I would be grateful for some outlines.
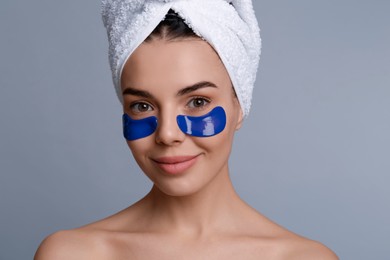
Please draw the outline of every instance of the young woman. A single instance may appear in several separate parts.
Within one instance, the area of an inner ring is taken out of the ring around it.
[[[272,222],[242,201],[234,190],[229,175],[228,161],[235,132],[239,129],[248,110],[248,102],[243,91],[239,87],[240,81],[236,73],[245,71],[232,69],[226,55],[217,51],[218,41],[213,42],[213,48],[208,41],[200,37],[186,23],[196,26],[195,17],[187,17],[186,22],[173,10],[174,6],[161,1],[148,1],[155,2],[157,7],[169,8],[162,22],[127,54],[115,45],[124,42],[112,40],[114,54],[111,58],[115,84],[118,79],[119,96],[123,104],[124,136],[135,159],[145,174],[154,184],[150,192],[141,200],[116,214],[91,224],[73,230],[59,231],[45,239],[36,253],[35,260],[104,259],[337,259],[334,253],[321,244],[296,235]],[[223,0],[208,0],[232,11],[236,11],[234,5]],[[109,1],[112,9],[116,3],[125,1]],[[177,9],[185,13],[178,4]],[[112,18],[118,19],[118,12]],[[254,47],[261,47],[254,42]],[[192,1],[175,1],[188,3]],[[257,68],[256,60],[253,67]],[[109,18],[104,22],[109,23]]]

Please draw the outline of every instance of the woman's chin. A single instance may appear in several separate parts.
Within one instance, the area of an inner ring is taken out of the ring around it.
[[[195,186],[194,183],[187,183],[181,182],[183,183],[174,182],[176,183],[163,184],[159,183],[155,183],[153,188],[153,192],[156,192],[163,196],[174,197],[187,197],[196,194],[203,188]]]

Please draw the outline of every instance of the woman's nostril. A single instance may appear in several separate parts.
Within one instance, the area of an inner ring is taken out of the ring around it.
[[[162,143],[168,145],[169,145],[182,142],[184,139],[185,135],[180,129],[178,125],[176,120],[176,116],[171,118],[164,120],[164,118],[160,118],[158,121],[158,124],[156,132],[156,142],[158,143]]]

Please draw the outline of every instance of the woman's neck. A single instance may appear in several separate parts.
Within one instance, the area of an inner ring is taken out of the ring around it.
[[[235,214],[233,213],[248,207],[239,197],[232,186],[227,167],[225,171],[218,175],[209,183],[200,190],[192,194],[184,196],[170,196],[161,191],[158,187],[154,186],[148,195],[141,201],[146,207],[144,213],[148,220],[144,223],[153,223],[149,228],[161,231],[177,231],[187,233],[194,235],[201,235],[214,229],[226,228],[225,223],[232,223]]]

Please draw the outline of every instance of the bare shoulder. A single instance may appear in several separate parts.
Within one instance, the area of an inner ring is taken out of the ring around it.
[[[100,235],[92,234],[93,232],[89,230],[77,229],[73,230],[64,230],[56,232],[50,235],[43,240],[38,249],[35,255],[34,260],[49,260],[82,259],[94,259],[98,260],[100,257],[104,256],[104,243]]]
[[[335,253],[323,244],[319,242],[300,237],[295,237],[297,238],[289,239],[284,243],[283,252],[283,259],[312,260],[310,259],[323,260],[337,260],[339,259]]]
[[[314,259],[319,260],[335,260],[339,259],[335,253],[327,247],[321,243],[301,236],[279,225],[260,214],[252,224],[252,227],[255,232],[253,237],[257,238],[256,246],[257,250],[257,255],[263,256],[265,251],[266,253],[267,259],[273,259],[310,260]]]
[[[35,255],[34,260],[65,260],[92,259],[96,260],[103,259],[115,259],[119,248],[123,243],[124,233],[126,236],[130,232],[122,232],[128,222],[126,222],[131,216],[123,214],[123,210],[109,217],[108,217],[86,225],[70,230],[62,230],[54,233],[45,238],[40,245]]]

